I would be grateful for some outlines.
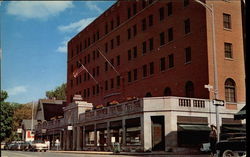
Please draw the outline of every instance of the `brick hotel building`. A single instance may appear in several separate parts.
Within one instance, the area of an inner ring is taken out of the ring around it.
[[[203,6],[193,0],[151,0],[125,1],[119,0],[68,42],[67,81],[67,105],[64,109],[64,119],[47,126],[52,130],[59,130],[63,150],[112,150],[112,142],[119,142],[123,151],[137,151],[160,150],[177,152],[191,150],[208,141],[209,124],[216,124],[215,108],[211,101],[214,97],[213,89],[209,91],[204,85],[214,85],[214,74],[211,12]],[[219,0],[215,1],[201,0],[209,5],[213,4],[215,16],[215,36],[218,77],[218,85],[219,99],[224,100],[226,105],[219,107],[221,131],[225,131],[225,127],[242,125],[242,121],[234,120],[233,115],[245,105],[245,77],[241,9],[241,0]],[[79,62],[85,66],[94,79],[85,71],[81,72],[77,77],[73,77],[73,71],[81,66]],[[93,110],[92,108],[101,104],[105,107]],[[112,105],[115,100],[117,104]],[[109,62],[113,65],[113,69]]]

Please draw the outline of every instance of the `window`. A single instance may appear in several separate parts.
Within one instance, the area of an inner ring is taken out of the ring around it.
[[[96,75],[99,76],[99,69],[100,69],[98,65],[96,68]]]
[[[159,9],[159,19],[160,21],[164,19],[164,8],[163,7]]]
[[[90,46],[90,36],[88,39],[88,46]]]
[[[128,82],[131,82],[131,71],[129,71],[128,74]]]
[[[164,96],[171,96],[171,89],[168,87],[167,86],[164,90]]]
[[[94,78],[96,73],[95,72],[95,68],[93,68],[92,71],[93,76]]]
[[[194,97],[194,86],[192,82],[190,81],[188,81],[185,86],[186,96],[187,97]]]
[[[137,80],[137,69],[135,69],[133,70],[134,76],[134,81]]]
[[[137,47],[136,45],[133,49],[133,57],[136,58],[137,56]]]
[[[184,0],[184,7],[188,6],[189,4],[189,0]]]
[[[148,2],[150,5],[153,1],[154,0],[148,0]]]
[[[106,79],[105,84],[105,90],[108,90],[108,81]]]
[[[117,37],[116,35],[117,46],[121,45],[120,44],[120,35],[118,35]]]
[[[114,81],[113,77],[110,81],[110,88],[113,89],[114,87]]]
[[[190,31],[190,20],[188,19],[187,18],[184,22],[184,28],[185,34],[190,33],[191,29]]]
[[[96,42],[95,41],[95,34],[93,34],[93,42],[92,43]]]
[[[90,95],[90,88],[87,88],[87,97],[91,96]]]
[[[161,32],[160,35],[160,46],[164,45],[165,43],[164,32]]]
[[[95,90],[96,92],[95,87],[95,86],[92,86],[92,94],[95,95]]]
[[[153,24],[153,15],[149,15],[148,18],[149,22],[149,26],[152,26]]]
[[[174,66],[174,55],[172,54],[168,56],[169,58],[169,68],[175,67]]]
[[[112,58],[110,63],[114,66],[114,59]]]
[[[136,36],[137,34],[137,25],[135,25],[137,24],[133,25],[133,35]]]
[[[120,87],[120,76],[117,76],[116,79],[116,83],[117,87]]]
[[[224,43],[224,47],[225,55],[226,58],[232,58],[232,44],[230,43]]]
[[[128,50],[128,60],[131,60],[131,50]]]
[[[135,2],[133,5],[133,14],[134,16],[137,12],[137,4]]]
[[[117,26],[121,25],[120,24],[120,18],[121,17],[117,16]]]
[[[235,92],[236,90],[235,83],[233,79],[229,78],[225,81],[225,98],[226,102],[236,102],[236,92]]]
[[[131,8],[127,8],[127,12],[128,20],[131,16]]]
[[[149,50],[152,51],[154,47],[154,42],[153,38],[150,38],[149,41]]]
[[[168,42],[173,41],[173,28],[169,28],[168,31]]]
[[[131,37],[131,31],[130,27],[127,31],[127,33],[128,41]]]
[[[169,2],[167,5],[167,14],[168,16],[172,15],[173,11],[172,4],[172,2]]]
[[[105,52],[108,53],[108,43],[105,43]]]
[[[191,62],[191,47],[187,47],[186,49],[185,47],[185,63],[187,63]]]
[[[96,55],[96,51],[94,51],[96,50],[92,51],[92,59],[95,60]]]
[[[114,22],[113,20],[110,22],[111,28],[112,31],[114,28]]]
[[[146,52],[146,42],[145,40],[142,44],[142,53],[145,54]]]
[[[114,39],[113,39],[109,42],[111,42],[110,45],[111,49],[115,48],[114,47]]]
[[[97,38],[98,41],[99,39],[99,30],[96,34]]]
[[[146,21],[145,17],[142,21],[142,31],[145,31],[146,29]]]
[[[109,33],[108,32],[108,24],[106,22],[105,27],[105,34]]]
[[[147,65],[143,65],[143,77],[146,77],[147,75]]]
[[[99,91],[99,85],[96,85],[96,92],[98,95]]]
[[[90,54],[88,54],[87,57],[87,62],[90,63]]]
[[[84,90],[84,98],[86,98],[87,94],[87,92],[85,88]]]
[[[108,71],[108,62],[106,60],[105,65],[105,71]]]
[[[149,66],[150,68],[150,75],[154,74],[154,62],[152,62],[148,65],[151,65]]]
[[[165,57],[164,57],[160,59],[160,71],[164,71],[166,68]]]
[[[229,29],[231,29],[231,15],[229,14],[223,13],[223,24],[224,28]]]
[[[116,58],[117,62],[117,66],[121,65],[120,64],[120,56],[117,56]]]
[[[145,8],[146,6],[146,0],[142,0],[142,8]]]

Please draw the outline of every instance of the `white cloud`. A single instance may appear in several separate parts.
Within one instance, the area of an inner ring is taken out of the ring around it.
[[[99,8],[94,2],[88,1],[87,0],[86,5],[90,10],[97,11],[98,13],[102,13],[102,9]]]
[[[60,44],[60,45],[56,50],[57,52],[66,53],[67,53],[67,42],[68,42],[70,38],[69,37],[65,37],[64,39]]]
[[[92,22],[96,17],[92,17],[92,18],[81,19],[81,20],[71,23],[65,26],[59,26],[58,29],[62,32],[79,32]]]
[[[7,89],[8,95],[12,96],[17,95],[21,93],[23,93],[27,91],[27,87],[25,86],[17,86],[10,89]]]
[[[11,15],[14,15],[19,17],[33,19],[31,18],[36,18],[45,19],[50,16],[54,16],[59,14],[61,12],[68,8],[72,8],[73,7],[73,3],[70,1],[10,1],[7,7],[7,13]]]

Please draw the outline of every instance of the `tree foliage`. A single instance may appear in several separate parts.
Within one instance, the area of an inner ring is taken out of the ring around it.
[[[54,98],[58,100],[65,100],[66,98],[66,83],[63,83],[62,85],[55,88],[54,90],[46,91],[46,97],[50,99],[53,99]]]
[[[0,113],[0,119],[1,123],[0,124],[0,140],[2,141],[9,137],[11,134],[12,129],[13,117],[14,112],[13,110],[13,106],[11,106],[11,104],[7,102],[4,102],[5,99],[7,99],[8,95],[6,91],[2,91],[1,89],[1,100],[0,104],[1,102]]]

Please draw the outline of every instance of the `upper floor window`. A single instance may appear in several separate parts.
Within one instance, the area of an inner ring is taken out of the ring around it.
[[[131,82],[131,71],[129,71],[128,74],[128,82]]]
[[[150,75],[154,74],[154,62],[150,62],[149,67],[150,68],[149,71]]]
[[[151,52],[154,48],[154,42],[153,38],[150,38],[149,41],[149,49]]]
[[[146,77],[147,75],[147,65],[143,65],[143,77]]]
[[[109,33],[108,32],[108,24],[106,22],[105,27],[105,34]]]
[[[225,98],[226,102],[236,102],[236,94],[235,89],[236,91],[236,86],[234,80],[230,78],[228,78],[225,82]]]
[[[161,32],[160,35],[160,46],[164,45],[165,43],[165,41],[164,32]]]
[[[232,44],[230,43],[224,43],[224,47],[225,55],[226,58],[233,58],[232,55]]]
[[[137,4],[135,2],[133,5],[133,14],[134,16],[137,12]]]
[[[172,41],[174,37],[173,36],[173,28],[169,28],[168,31],[168,42]]]
[[[136,36],[137,34],[137,25],[135,25],[137,24],[133,25],[133,35]]]
[[[142,8],[145,8],[146,6],[146,0],[142,0]]]
[[[131,31],[130,27],[127,31],[127,33],[128,41],[131,37]]]
[[[191,47],[187,47],[186,49],[185,47],[185,63],[187,63],[191,62]]]
[[[131,50],[129,48],[128,53],[128,60],[131,60]]]
[[[142,43],[142,53],[145,54],[146,52],[146,41]]]
[[[137,80],[137,69],[135,69],[133,70],[134,76],[134,81]]]
[[[111,28],[112,31],[114,28],[114,22],[113,20],[110,22]]]
[[[120,16],[117,16],[116,23],[117,21],[117,26],[121,25],[120,24]]]
[[[110,44],[110,48],[113,49],[114,47],[114,39],[113,39],[109,42],[112,42]]]
[[[171,89],[168,87],[167,86],[164,90],[164,96],[171,96],[172,92],[171,94]]]
[[[136,58],[137,56],[137,47],[136,45],[133,49],[133,57]]]
[[[142,31],[146,30],[146,20],[145,17],[142,21]]]
[[[231,29],[231,15],[229,14],[223,13],[223,24],[224,28],[229,29]]]
[[[153,15],[149,15],[148,18],[149,22],[149,26],[152,26],[153,24]]]
[[[168,16],[172,15],[173,11],[172,2],[169,2],[167,5],[167,14]]]
[[[165,57],[164,57],[160,59],[160,71],[164,71],[166,68]]]
[[[127,12],[128,20],[131,16],[131,8],[127,8]]]
[[[175,55],[171,54],[168,56],[169,60],[169,68],[175,67],[174,66],[174,56]]]
[[[194,97],[194,87],[193,82],[189,81],[188,81],[185,86],[186,96],[187,97]]]
[[[190,33],[191,29],[190,28],[190,19],[186,19],[184,22],[184,28],[185,34]]]
[[[163,8],[159,8],[159,19],[160,21],[164,19],[164,8],[162,7]]]
[[[185,0],[183,1],[184,7],[185,7],[189,5],[189,0]]]
[[[120,44],[120,35],[118,35],[117,37],[116,35],[117,46],[121,45]]]

